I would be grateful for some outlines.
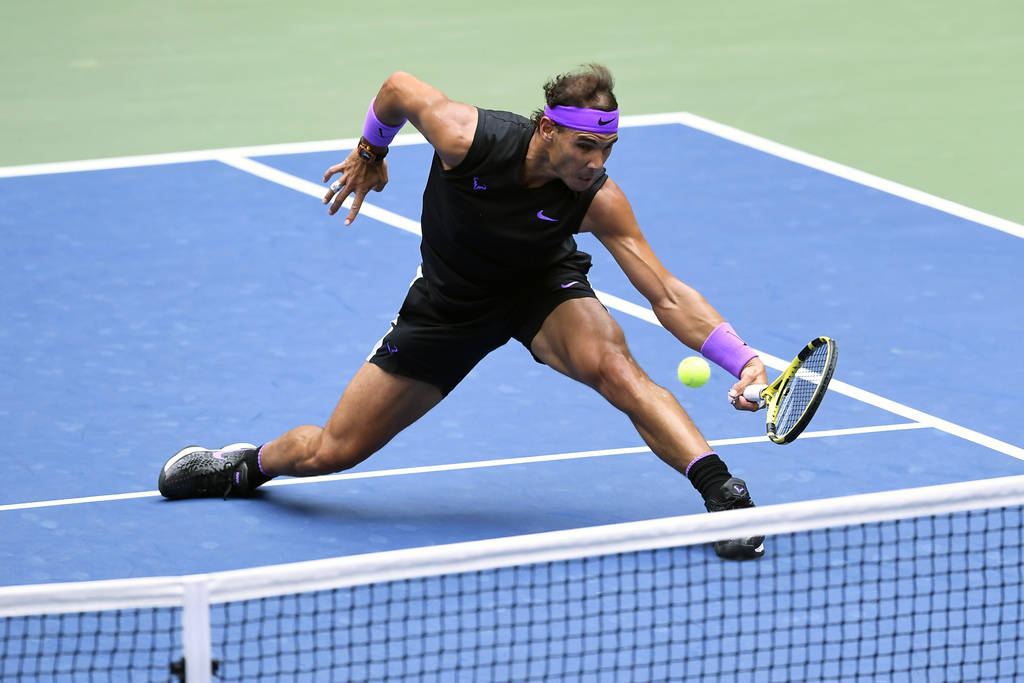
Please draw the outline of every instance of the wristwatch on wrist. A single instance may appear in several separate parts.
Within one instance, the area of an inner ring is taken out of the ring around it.
[[[371,145],[365,138],[361,138],[358,144],[357,150],[360,157],[368,163],[373,164],[380,163],[388,155],[389,147],[382,147]]]

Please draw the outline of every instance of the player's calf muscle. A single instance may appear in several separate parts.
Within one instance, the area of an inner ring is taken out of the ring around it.
[[[350,440],[335,440],[321,439],[317,447],[307,454],[306,458],[297,464],[297,476],[311,476],[338,472],[349,469],[369,457],[378,449],[367,447],[362,447]]]
[[[276,475],[281,474],[293,476],[313,476],[338,472],[353,467],[371,454],[373,450],[357,448],[350,440],[331,439],[324,428],[312,425],[306,425],[293,430],[268,446],[265,450],[265,461],[267,469]]]

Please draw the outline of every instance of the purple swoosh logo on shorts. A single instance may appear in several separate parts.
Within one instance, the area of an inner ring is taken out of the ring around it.
[[[539,210],[536,215],[539,219],[551,222],[556,222],[560,219],[548,217],[544,215],[543,210]]]
[[[570,282],[563,284],[560,285],[561,288],[567,288],[572,286],[579,283],[577,282],[579,281],[570,281]]]

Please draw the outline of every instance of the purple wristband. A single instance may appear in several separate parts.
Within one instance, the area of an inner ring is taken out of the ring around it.
[[[735,332],[730,324],[724,322],[715,328],[705,341],[701,348],[702,355],[738,378],[743,368],[757,353],[746,344]]]
[[[395,126],[391,126],[380,121],[377,117],[374,110],[375,97],[370,104],[364,124],[363,137],[372,145],[380,147],[388,147],[396,135],[406,122],[405,120]]]

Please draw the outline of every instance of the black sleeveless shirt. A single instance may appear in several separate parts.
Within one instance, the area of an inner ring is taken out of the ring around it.
[[[446,172],[436,152],[423,195],[421,256],[423,276],[441,302],[458,306],[505,296],[530,285],[531,276],[577,254],[590,259],[578,249],[574,238],[593,199],[608,177],[603,173],[586,192],[574,192],[557,178],[538,188],[524,188],[520,182],[528,147],[535,128],[529,119],[512,113],[479,109],[475,137],[463,162]]]

